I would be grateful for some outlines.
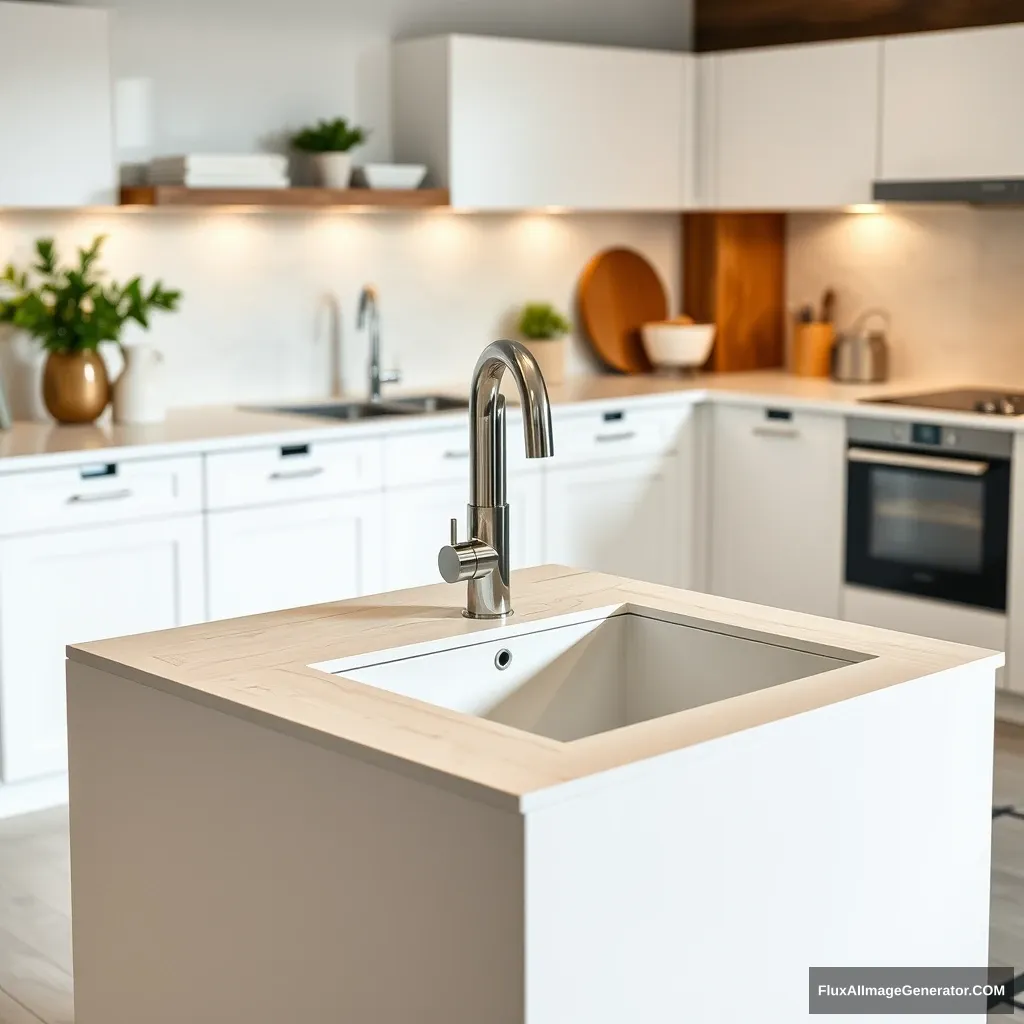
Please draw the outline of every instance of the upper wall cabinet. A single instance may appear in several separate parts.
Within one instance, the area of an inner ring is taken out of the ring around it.
[[[711,55],[701,58],[700,165],[698,191],[700,205],[713,208],[754,210],[823,208],[870,202],[876,170],[879,128],[878,123],[881,41],[874,40],[753,50]]]
[[[884,84],[881,177],[890,180],[905,180],[1010,177],[1024,175],[1024,133],[1019,128],[1019,102],[1024,93],[1024,24],[1001,27],[926,34],[889,39],[884,42]]]
[[[455,207],[517,209],[553,206],[600,210],[669,210],[682,208],[690,198],[695,57],[683,54],[459,36],[450,36],[396,43],[394,54],[394,150],[396,160],[428,164],[435,184],[449,186]]]
[[[56,207],[110,204],[115,200],[116,173],[113,148],[112,99],[107,13],[99,10],[37,3],[0,3],[0,40],[6,41],[0,63],[0,207]]]

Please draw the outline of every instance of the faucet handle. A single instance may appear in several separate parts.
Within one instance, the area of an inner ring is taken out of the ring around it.
[[[397,369],[386,370],[382,370],[379,374],[380,383],[384,384],[401,383],[401,370]]]
[[[450,544],[441,548],[438,555],[438,569],[443,579],[449,583],[462,582],[482,576],[498,566],[498,554],[494,548],[480,541],[470,540],[460,543],[457,538],[458,534],[458,521],[453,517],[450,521]]]

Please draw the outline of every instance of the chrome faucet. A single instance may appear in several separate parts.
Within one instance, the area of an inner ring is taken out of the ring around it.
[[[477,361],[472,381],[470,411],[471,492],[467,513],[469,540],[460,543],[457,538],[457,520],[452,518],[450,544],[439,550],[438,565],[442,578],[449,583],[468,581],[467,606],[463,613],[467,618],[499,618],[512,614],[509,580],[509,508],[506,502],[506,445],[505,398],[498,393],[505,369],[512,374],[520,395],[527,458],[546,458],[554,453],[549,399],[541,371],[533,355],[518,342],[502,340],[488,344]]]
[[[380,328],[378,294],[373,286],[365,285],[360,294],[357,321],[357,328],[361,330],[368,325],[370,344],[369,375],[369,397],[371,402],[378,402],[381,398],[381,383],[399,383],[401,378],[398,370],[381,371]]]

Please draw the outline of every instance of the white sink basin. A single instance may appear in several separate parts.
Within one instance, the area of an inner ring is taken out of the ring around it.
[[[571,616],[501,628],[454,641],[397,648],[314,667],[378,688],[561,741],[571,741],[839,668],[866,658],[863,654],[832,648],[796,648],[791,641],[767,634],[730,632],[728,627],[632,605],[587,613],[586,621]]]

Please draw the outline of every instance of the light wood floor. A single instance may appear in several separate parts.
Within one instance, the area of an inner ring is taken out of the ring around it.
[[[66,808],[0,822],[0,1024],[73,1024],[68,827]],[[1024,970],[1024,820],[1004,817],[993,823],[991,962],[1013,965],[1018,973]],[[1024,813],[1024,728],[997,727],[994,805],[1013,805]],[[1007,1020],[1003,1015],[992,1020]]]

